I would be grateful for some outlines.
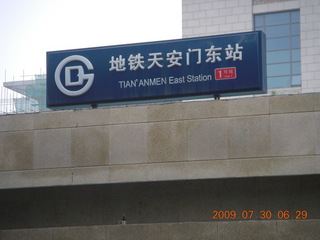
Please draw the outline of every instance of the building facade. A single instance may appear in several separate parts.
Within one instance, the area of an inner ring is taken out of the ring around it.
[[[318,239],[320,234],[320,100],[318,71],[319,57],[319,1],[280,1],[237,0],[233,1],[183,0],[183,36],[187,37],[248,31],[260,28],[267,33],[268,59],[268,80],[273,88],[269,89],[271,95],[252,98],[247,98],[159,103],[89,109],[57,111],[0,116],[0,240],[27,239],[46,239],[51,240],[72,239],[135,239],[215,239],[219,240],[248,239]],[[284,67],[284,72],[277,69],[279,65]],[[126,225],[121,221],[125,217]]]
[[[183,37],[188,37],[225,34],[258,30],[263,30],[266,34],[267,39],[268,63],[268,76],[269,92],[272,94],[283,94],[302,93],[319,92],[320,88],[320,59],[319,55],[320,47],[320,0],[297,0],[293,1],[283,0],[237,0],[233,1],[219,0],[183,0]]]

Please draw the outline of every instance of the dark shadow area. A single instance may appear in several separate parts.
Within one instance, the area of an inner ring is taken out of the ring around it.
[[[289,211],[291,219],[295,219],[298,213],[295,211],[308,211],[308,219],[320,219],[320,175],[309,175],[307,176],[277,177],[241,178],[182,181],[150,182],[144,183],[131,183],[57,187],[0,190],[0,229],[14,229],[71,226],[84,226],[118,224],[124,213],[127,219],[127,224],[138,223],[156,223],[202,221],[230,221],[243,220],[242,211],[254,211],[252,219],[259,220],[261,216],[261,211],[269,211],[273,214],[270,219],[278,219],[277,211]],[[214,210],[219,211],[236,211],[237,215],[236,219],[212,219]]]

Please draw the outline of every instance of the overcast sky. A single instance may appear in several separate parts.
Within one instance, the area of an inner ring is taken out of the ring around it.
[[[102,46],[172,39],[179,39],[182,35],[182,11],[181,0],[0,0],[0,80],[1,86],[6,76],[6,81],[22,79],[23,71],[25,75],[32,75],[46,72],[46,51]]]

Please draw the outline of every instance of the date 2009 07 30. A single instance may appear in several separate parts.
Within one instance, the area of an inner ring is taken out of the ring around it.
[[[249,210],[240,211],[230,210],[215,210],[211,212],[213,213],[212,218],[214,220],[236,220],[234,219],[243,220],[250,220],[259,219],[263,220],[276,219],[295,219],[302,220],[307,219],[309,215],[307,210],[297,210],[293,211],[285,210],[274,211],[266,210],[257,211]]]

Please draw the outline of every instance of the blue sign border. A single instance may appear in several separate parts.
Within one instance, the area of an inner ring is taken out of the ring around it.
[[[267,92],[266,79],[266,55],[265,36],[262,31],[249,32],[174,40],[92,48],[47,52],[47,107],[53,107],[92,104],[150,100],[154,99],[183,98],[198,96],[234,94],[252,94],[263,93]]]

